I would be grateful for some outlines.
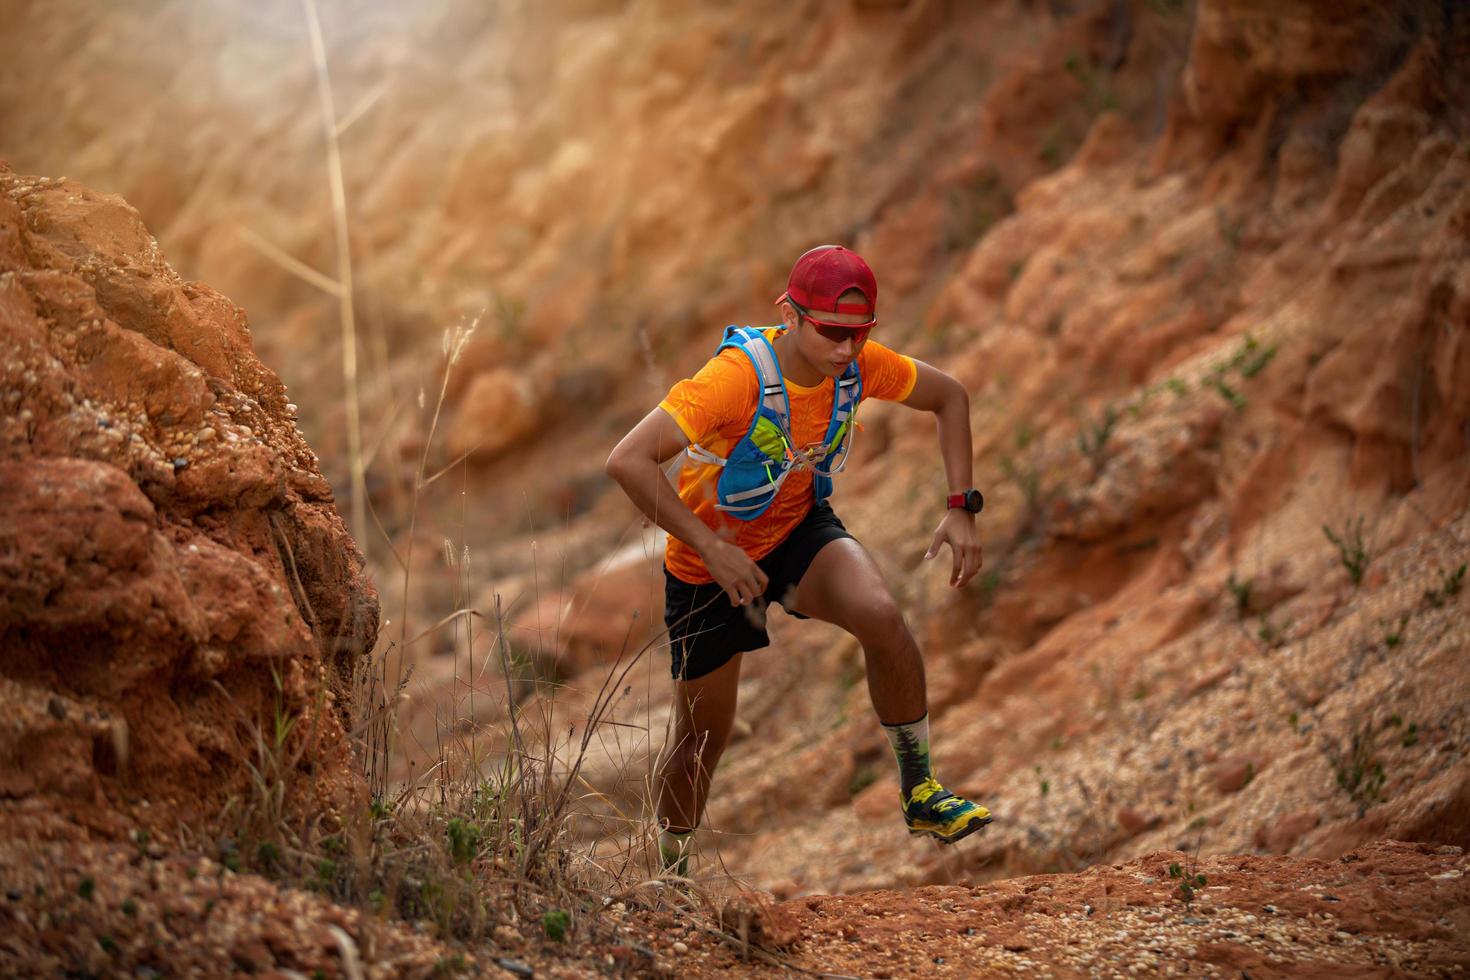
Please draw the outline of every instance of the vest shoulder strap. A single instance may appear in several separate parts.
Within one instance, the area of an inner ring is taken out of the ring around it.
[[[726,328],[725,337],[718,351],[731,347],[739,349],[750,359],[756,371],[759,394],[759,406],[775,416],[783,430],[789,433],[790,408],[783,377],[774,349],[761,328],[732,326]],[[761,414],[758,408],[752,427]]]

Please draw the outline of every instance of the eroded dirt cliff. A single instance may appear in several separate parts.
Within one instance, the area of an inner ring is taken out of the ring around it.
[[[396,593],[403,554],[417,555],[406,595],[388,599],[400,643],[469,604],[484,618],[474,634],[424,631],[401,720],[400,775],[433,759],[439,733],[484,723],[486,746],[506,737],[497,598],[530,681],[575,738],[614,657],[649,643],[593,750],[587,840],[646,806],[646,771],[667,719],[657,542],[599,473],[610,444],[712,349],[721,323],[764,318],[791,256],[822,239],[850,243],[872,259],[884,288],[882,339],[956,374],[970,389],[987,570],[960,594],[923,561],[943,488],[929,420],[873,404],[835,505],[881,563],[926,647],[939,775],[998,813],[987,833],[951,850],[902,837],[891,763],[863,692],[860,651],[829,628],[772,615],[773,649],[748,658],[741,718],[703,838],[702,888],[724,889],[726,872],[787,900],[724,922],[758,951],[711,935],[713,917],[616,904],[596,920],[631,932],[570,953],[524,922],[468,956],[476,964],[512,955],[552,972],[765,972],[773,960],[864,975],[1136,972],[1449,974],[1466,966],[1463,879],[1470,827],[1464,567],[1470,555],[1470,19],[1445,3],[951,3],[920,0],[693,9],[663,2],[381,9],[361,18],[325,4],[345,147],[363,341],[378,584]],[[247,305],[264,358],[290,377],[319,465],[231,302],[170,272],[132,208],[73,183],[0,172],[0,316],[4,323],[0,546],[7,817],[100,844],[48,851],[6,882],[23,952],[86,965],[137,938],[121,903],[202,923],[210,916],[185,870],[229,881],[233,916],[216,931],[176,928],[171,941],[245,969],[346,969],[347,949],[309,924],[332,915],[372,970],[428,970],[459,955],[183,854],[136,857],[127,830],[220,807],[249,775],[249,719],[296,712],[321,740],[327,812],[355,800],[341,729],[349,667],[376,633],[376,606],[320,471],[346,486],[333,301],[271,257],[262,237],[320,269],[333,268],[310,68],[287,6],[212,18],[178,3],[100,15],[89,5],[29,4],[5,51],[70,67],[0,87],[4,156],[125,192],[180,266]],[[483,308],[480,330],[441,385],[441,327]],[[171,32],[189,42],[170,58],[128,39]],[[1169,866],[1208,877],[1186,903]],[[445,476],[413,494],[414,471]]]
[[[0,673],[5,692],[0,801],[6,823],[63,817],[113,833],[204,818],[243,792],[260,761],[253,733],[276,713],[298,718],[310,747],[292,745],[298,763],[318,776],[316,806],[339,810],[362,792],[343,737],[353,668],[376,639],[377,601],[313,454],[296,428],[282,383],[253,355],[244,313],[206,285],[184,281],[166,264],[135,210],[123,201],[66,181],[26,177],[0,167],[0,394],[6,406],[0,429]]]
[[[926,319],[974,393],[990,572],[975,595],[945,596],[936,576],[919,577],[918,548],[931,514],[896,522],[914,491],[893,472],[932,473],[925,427],[895,414],[884,463],[852,477],[852,513],[909,597],[936,661],[936,747],[943,769],[1009,815],[960,858],[906,845],[885,860],[892,805],[884,748],[868,729],[860,689],[840,702],[835,725],[787,739],[780,765],[755,760],[729,777],[733,858],[845,885],[1075,867],[1193,840],[1200,821],[1209,847],[1234,852],[1267,849],[1332,856],[1378,835],[1470,845],[1465,596],[1458,584],[1466,560],[1470,270],[1470,158],[1443,97],[1450,38],[1420,40],[1368,90],[1361,75],[1335,76],[1345,51],[1276,65],[1274,81],[1228,90],[1271,51],[1234,45],[1228,6],[1202,5],[1183,91],[1162,138],[1140,141],[1117,119],[1103,118],[1069,167],[1031,183],[945,287]],[[818,845],[757,801],[802,772],[821,774],[811,800],[837,841]],[[1320,85],[1336,76],[1341,132],[1324,134],[1318,105],[1281,107],[1281,87]],[[1292,161],[1305,142],[1330,165],[1305,182]],[[1327,29],[1304,12],[1274,21],[1284,37]],[[803,667],[774,668],[780,682],[800,682]],[[1208,135],[1234,129],[1243,135],[1222,144]],[[931,476],[919,500],[939,492]]]

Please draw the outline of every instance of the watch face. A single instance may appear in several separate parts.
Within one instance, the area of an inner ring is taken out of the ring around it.
[[[965,509],[971,513],[979,513],[983,508],[983,496],[978,489],[970,489],[965,494]]]

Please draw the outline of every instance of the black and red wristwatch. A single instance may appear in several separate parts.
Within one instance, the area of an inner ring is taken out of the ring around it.
[[[978,489],[970,488],[960,493],[947,495],[947,508],[952,509],[962,509],[972,514],[980,513],[984,505],[984,499],[982,494]]]

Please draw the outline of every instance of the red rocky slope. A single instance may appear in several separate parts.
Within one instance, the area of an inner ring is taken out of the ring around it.
[[[246,787],[256,731],[279,711],[302,717],[298,734],[312,742],[300,764],[317,777],[313,806],[340,807],[354,792],[344,732],[346,694],[355,662],[377,634],[377,602],[312,452],[296,428],[284,387],[253,354],[244,313],[213,289],[180,279],[165,262],[136,212],[123,201],[68,182],[22,176],[0,167],[0,526],[0,819],[62,815],[110,833],[142,823],[170,826],[212,812]]]

